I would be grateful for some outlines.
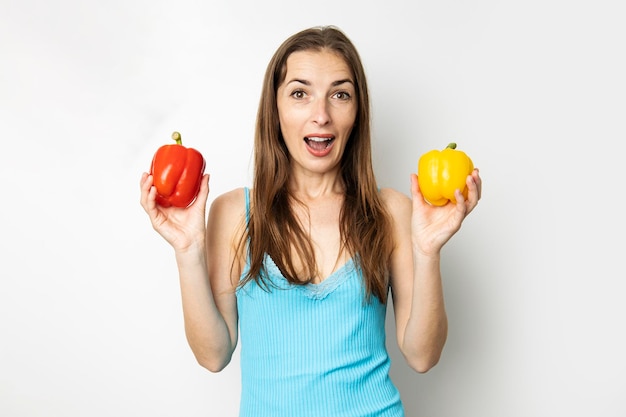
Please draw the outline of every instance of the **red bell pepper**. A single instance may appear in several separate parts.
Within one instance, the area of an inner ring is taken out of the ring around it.
[[[201,181],[205,168],[205,159],[199,151],[183,146],[181,136],[178,132],[173,132],[172,137],[176,144],[161,146],[154,155],[150,172],[153,177],[153,183],[157,190],[156,203],[164,207],[173,206],[183,208],[189,206],[195,199],[199,191]]]

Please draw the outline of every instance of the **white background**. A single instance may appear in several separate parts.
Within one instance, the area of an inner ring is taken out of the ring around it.
[[[265,2],[128,0],[92,1],[0,0],[0,416],[236,416],[240,397],[238,352],[225,372],[213,375],[196,364],[185,340],[173,250],[154,232],[139,204],[139,177],[148,168],[153,152],[179,130],[185,144],[203,152],[211,178],[211,199],[224,191],[250,183],[251,146],[262,77],[269,58],[286,36],[312,25],[333,24],[343,29],[358,47],[366,67],[373,101],[375,164],[380,186],[409,192],[409,177],[422,153],[456,141],[480,169],[484,182],[483,200],[442,254],[450,333],[441,363],[424,376],[408,370],[396,348],[391,317],[388,328],[394,375],[409,416],[449,417],[626,416],[625,358],[624,171],[623,143],[626,138],[626,28],[619,0],[536,0],[314,1],[270,0]]]

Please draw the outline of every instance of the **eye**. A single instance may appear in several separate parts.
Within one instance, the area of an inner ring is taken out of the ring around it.
[[[350,93],[343,91],[341,91],[334,94],[334,97],[340,100],[345,101],[351,99],[351,97]]]
[[[306,95],[306,93],[302,90],[294,90],[290,95],[296,99],[303,99]]]

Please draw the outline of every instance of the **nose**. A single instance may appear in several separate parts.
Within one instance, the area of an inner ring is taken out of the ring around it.
[[[317,124],[321,126],[329,124],[331,122],[331,118],[329,110],[329,104],[327,100],[323,99],[319,99],[314,102],[313,109],[313,121]]]

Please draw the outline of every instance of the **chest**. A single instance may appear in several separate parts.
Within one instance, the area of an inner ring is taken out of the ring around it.
[[[318,276],[314,283],[319,284],[333,273],[340,267],[347,262],[350,256],[344,249],[342,243],[342,239],[340,227],[341,205],[341,201],[331,201],[310,204],[306,209],[296,209],[294,213],[303,230],[307,235],[312,245],[318,272]],[[292,254],[298,262],[297,252]]]

